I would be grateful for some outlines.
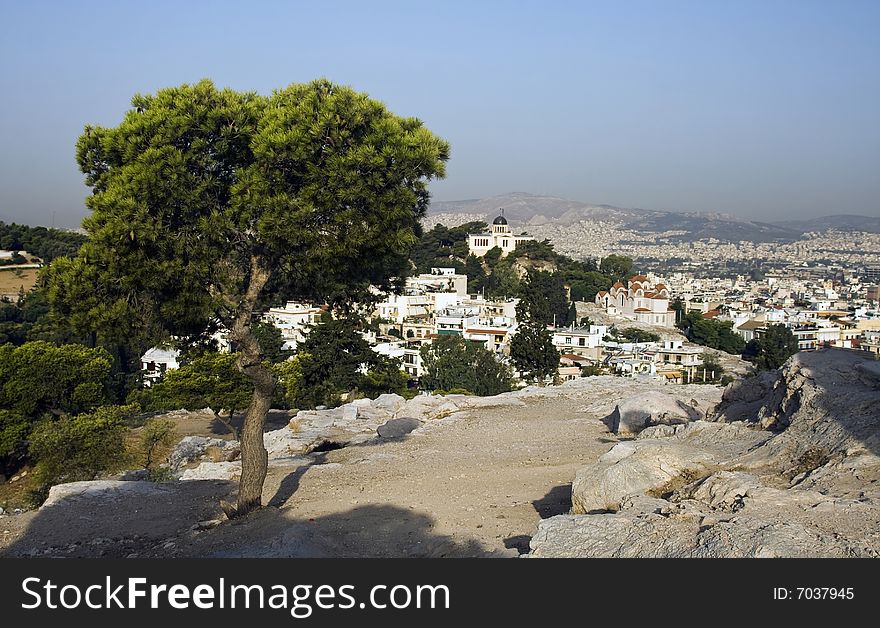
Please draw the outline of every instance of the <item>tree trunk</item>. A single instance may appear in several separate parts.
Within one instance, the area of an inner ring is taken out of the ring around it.
[[[246,294],[236,314],[231,336],[239,346],[238,368],[254,385],[253,396],[246,412],[240,440],[242,469],[237,507],[234,516],[242,516],[261,507],[262,490],[268,466],[268,458],[263,439],[265,418],[270,408],[276,385],[275,375],[262,362],[263,356],[258,341],[251,331],[251,319],[256,302],[271,273],[263,266],[260,257],[253,256],[251,260],[250,276]]]

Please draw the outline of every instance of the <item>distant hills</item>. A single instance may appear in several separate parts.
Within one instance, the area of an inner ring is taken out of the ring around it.
[[[674,212],[615,207],[610,205],[586,203],[558,197],[517,192],[480,199],[433,202],[428,216],[450,213],[471,214],[475,219],[492,220],[502,207],[511,223],[523,225],[551,224],[570,225],[586,220],[612,222],[629,229],[651,232],[682,231],[681,239],[703,239],[714,238],[724,241],[736,241],[743,240],[759,242],[796,240],[805,232],[830,230],[880,232],[880,218],[854,215],[838,215],[798,221],[761,222],[742,219],[728,214],[712,213]]]
[[[874,217],[859,215],[842,214],[821,217],[807,220],[791,221],[782,221],[773,223],[782,227],[793,229],[803,232],[814,232],[832,229],[843,231],[864,231],[874,233],[880,233],[880,217]]]

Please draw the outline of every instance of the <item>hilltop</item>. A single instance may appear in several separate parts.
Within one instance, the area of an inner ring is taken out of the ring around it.
[[[9,556],[380,556],[515,556],[528,551],[535,556],[876,556],[880,550],[880,464],[878,456],[876,401],[880,383],[880,363],[841,349],[799,354],[781,370],[723,388],[712,386],[674,386],[606,376],[579,379],[559,386],[523,390],[488,398],[461,397],[363,400],[339,409],[297,414],[296,430],[284,427],[267,434],[272,460],[263,500],[271,505],[244,519],[225,522],[218,501],[234,496],[235,462],[193,461],[189,480],[164,483],[106,481],[60,485],[41,510],[0,518],[0,553]],[[416,429],[407,436],[377,436],[375,426],[389,416],[417,416]],[[606,424],[617,408],[629,427],[639,424],[640,434],[610,432]],[[632,407],[651,410],[633,424]]]

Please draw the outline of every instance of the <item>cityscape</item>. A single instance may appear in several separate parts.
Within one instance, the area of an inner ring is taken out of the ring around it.
[[[853,614],[873,601],[865,558],[880,558],[880,126],[880,4],[867,2],[549,3],[180,3],[4,3],[0,173],[0,549],[3,606],[55,621],[74,609],[196,610],[213,623],[221,611],[279,611],[295,619],[390,612],[409,624],[431,610],[448,622],[503,610],[519,623],[540,624],[553,614],[622,609],[603,592],[626,561],[576,562],[577,579],[550,559],[639,558],[646,583],[683,569],[676,596],[720,608],[760,599],[786,611],[815,609],[823,600]],[[670,587],[647,586],[635,595],[652,616],[671,605]],[[835,558],[832,562],[694,561],[690,558]],[[508,558],[514,561],[419,561],[437,558]],[[403,564],[352,559],[416,558]]]

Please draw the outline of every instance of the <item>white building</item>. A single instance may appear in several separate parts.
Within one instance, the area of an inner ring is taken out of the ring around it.
[[[514,235],[511,231],[502,209],[502,214],[495,218],[489,233],[468,234],[469,253],[481,258],[490,250],[496,247],[500,249],[502,256],[506,256],[522,243],[535,240],[535,238],[526,234]]]
[[[145,352],[141,357],[141,367],[145,386],[150,386],[157,381],[162,378],[167,371],[179,368],[179,364],[178,359],[181,353],[177,349],[157,347],[153,347]]]
[[[309,326],[315,324],[324,310],[320,307],[288,301],[283,308],[270,308],[261,319],[274,325],[280,330],[284,344],[282,348],[286,350],[294,350],[296,346],[304,341]]]
[[[609,291],[601,291],[596,295],[595,303],[604,308],[609,315],[618,315],[641,322],[664,327],[674,327],[676,315],[675,311],[669,309],[669,289],[662,283],[655,283],[643,275],[638,275],[629,280],[626,287],[620,282],[616,282]]]
[[[573,327],[566,329],[558,329],[554,330],[552,338],[553,345],[561,351],[571,353],[578,349],[583,349],[596,348],[602,345],[603,339],[608,334],[608,327],[603,325],[592,325],[587,328],[577,328]]]

